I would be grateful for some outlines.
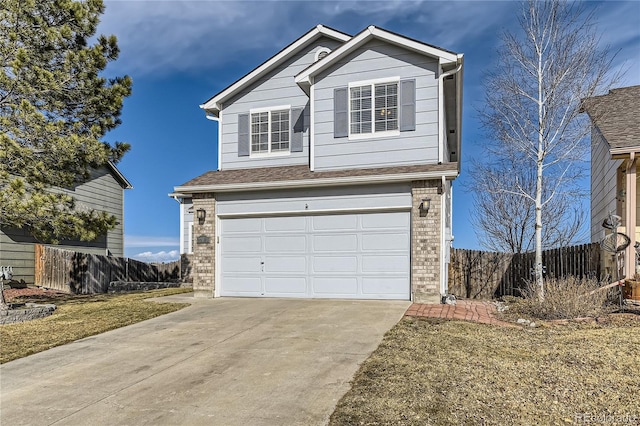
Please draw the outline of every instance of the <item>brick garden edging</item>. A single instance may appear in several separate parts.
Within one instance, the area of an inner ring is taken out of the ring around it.
[[[46,317],[50,315],[55,311],[56,307],[54,304],[49,304],[41,305],[33,303],[27,303],[22,307],[11,309],[0,309],[0,324],[9,324],[23,322]]]

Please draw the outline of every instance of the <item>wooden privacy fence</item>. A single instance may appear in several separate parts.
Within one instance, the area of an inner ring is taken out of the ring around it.
[[[522,289],[526,286],[526,282],[532,280],[535,261],[535,252],[518,254],[502,253],[460,249],[452,249],[449,267],[449,292],[459,297],[470,298],[492,298],[507,295],[520,296]],[[588,244],[542,251],[545,277],[554,277],[558,278],[568,276],[600,278],[601,256],[601,250],[598,243]]]
[[[67,292],[86,294],[107,292],[108,287],[110,282],[118,281],[135,282],[163,282],[180,281],[182,277],[181,270],[185,260],[162,264],[145,263],[133,259],[90,254],[77,252],[36,244],[35,249],[35,285]]]

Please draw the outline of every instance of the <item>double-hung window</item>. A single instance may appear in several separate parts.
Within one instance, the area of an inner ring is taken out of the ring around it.
[[[290,107],[279,107],[274,109],[252,111],[250,115],[250,140],[251,154],[263,154],[289,152],[291,135],[290,124]]]
[[[398,92],[399,80],[385,81],[359,82],[349,85],[349,136],[362,135],[372,135],[393,132],[399,131],[398,120],[398,113],[399,97]]]

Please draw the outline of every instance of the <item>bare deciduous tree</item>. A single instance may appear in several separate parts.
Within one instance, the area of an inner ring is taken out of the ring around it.
[[[556,224],[562,217],[552,217],[554,205],[566,214],[572,200],[579,193],[578,180],[583,168],[575,166],[584,160],[589,148],[588,143],[589,123],[580,113],[581,100],[607,91],[618,80],[610,75],[612,57],[606,49],[600,49],[594,13],[587,10],[584,3],[555,0],[541,1],[527,0],[519,17],[520,32],[503,34],[498,61],[493,72],[489,73],[485,89],[485,108],[480,117],[492,141],[488,148],[496,160],[493,165],[500,173],[491,177],[491,192],[530,205],[533,209],[533,218],[528,211],[522,219],[533,222],[535,257],[535,277],[540,297],[544,297],[542,251],[545,246],[545,227]]]
[[[472,190],[476,215],[471,220],[477,233],[481,245],[490,251],[514,253],[526,253],[535,249],[535,213],[534,204],[528,199],[512,192],[496,191],[496,182],[500,181],[500,185],[506,187],[515,187],[519,185],[526,187],[529,193],[533,193],[535,180],[533,174],[517,175],[512,167],[499,167],[495,165],[475,164],[472,171],[472,183],[470,189]],[[542,229],[543,250],[575,244],[585,235],[586,214],[573,204],[573,194],[560,193],[549,202],[542,211],[542,220],[545,225]]]

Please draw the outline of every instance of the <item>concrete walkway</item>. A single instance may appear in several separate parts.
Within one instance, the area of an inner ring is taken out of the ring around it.
[[[496,325],[512,327],[517,327],[514,324],[499,320],[495,318],[496,308],[494,303],[488,301],[466,300],[457,300],[456,305],[440,304],[421,304],[415,303],[410,306],[406,313],[406,316],[464,320],[468,321]]]
[[[0,366],[1,396],[0,425],[279,425],[290,424],[325,425],[337,402],[349,388],[349,383],[358,367],[379,344],[385,332],[400,320],[409,306],[409,302],[270,299],[234,299],[196,300],[188,296],[172,296],[172,300],[189,300],[194,305],[177,312],[82,340],[21,359]]]

